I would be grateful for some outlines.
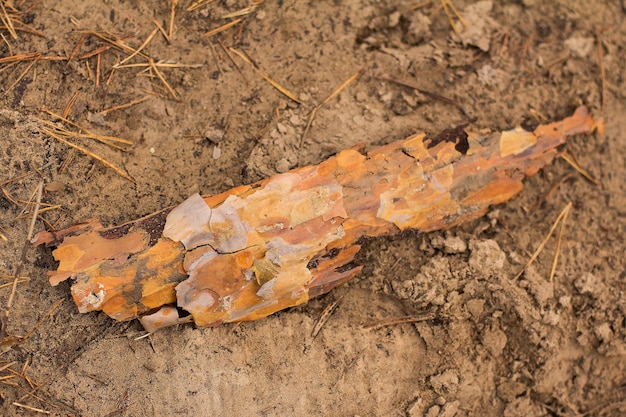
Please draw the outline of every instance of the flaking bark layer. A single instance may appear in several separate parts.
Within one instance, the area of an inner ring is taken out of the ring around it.
[[[60,266],[49,275],[52,286],[71,277],[73,298],[81,312],[101,310],[116,320],[140,319],[148,331],[192,319],[198,326],[212,326],[227,322],[259,319],[282,309],[304,303],[312,297],[325,293],[356,275],[362,268],[353,263],[360,238],[393,234],[408,229],[426,232],[448,228],[483,215],[491,205],[505,202],[523,189],[522,178],[535,173],[561,152],[567,136],[592,130],[596,125],[585,107],[581,107],[570,117],[555,123],[539,126],[532,132],[519,128],[503,132],[476,131],[466,126],[444,132],[433,139],[421,134],[367,151],[360,149],[345,150],[317,165],[304,167],[210,197],[194,195],[175,208],[169,208],[119,227],[103,228],[96,219],[56,232],[43,232],[36,237],[35,244],[47,243],[58,247],[52,252]],[[178,308],[190,316],[180,317]]]

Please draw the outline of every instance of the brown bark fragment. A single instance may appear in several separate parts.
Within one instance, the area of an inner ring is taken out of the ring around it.
[[[345,150],[318,165],[295,169],[249,186],[241,186],[219,195],[208,197],[193,196],[178,206],[116,228],[104,229],[95,221],[71,227],[61,232],[40,234],[35,242],[57,245],[53,254],[59,262],[58,270],[50,273],[53,286],[70,277],[74,280],[72,295],[81,312],[101,310],[117,320],[125,320],[143,316],[142,322],[149,331],[191,319],[180,318],[173,304],[188,312],[197,325],[206,326],[227,322],[258,319],[326,292],[357,274],[361,269],[351,264],[360,247],[354,243],[363,236],[378,236],[410,229],[426,232],[450,227],[483,215],[490,205],[508,200],[521,190],[523,177],[534,173],[557,155],[567,136],[592,130],[596,124],[582,106],[574,115],[560,122],[538,126],[533,132],[517,129],[501,133],[475,132],[465,126],[445,132],[432,140],[422,134],[370,150],[365,155],[354,149]]]

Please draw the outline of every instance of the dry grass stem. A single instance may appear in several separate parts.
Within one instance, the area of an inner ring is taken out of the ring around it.
[[[97,87],[99,86],[101,75],[101,54],[97,54],[96,59],[96,67],[95,86]]]
[[[446,16],[451,27],[457,36],[461,37],[453,18],[455,16],[460,21],[463,26],[468,27],[467,23],[451,0],[440,0],[436,7],[430,12],[430,17],[434,16],[437,13],[442,9],[446,15]],[[410,7],[411,10],[414,10],[425,7],[425,6],[434,5],[435,0],[426,0]]]
[[[50,122],[44,120],[40,120],[40,123],[47,125],[50,128],[57,134],[64,137],[71,138],[83,138],[95,140],[115,149],[123,151],[127,150],[122,146],[115,144],[117,143],[122,143],[126,145],[132,144],[132,142],[120,138],[100,135],[94,134],[88,131],[84,133],[73,132],[62,128]]]
[[[523,274],[527,267],[531,265],[536,259],[543,250],[545,246],[551,237],[557,227],[564,217],[565,217],[572,206],[570,201],[561,212],[555,221],[551,228],[549,232],[539,245],[531,257],[520,271],[513,279],[518,279]]]
[[[434,0],[425,0],[410,7],[411,10],[416,10],[420,8],[424,7],[433,3]]]
[[[538,110],[530,107],[529,112],[533,117],[537,124],[545,123],[548,119],[545,115]]]
[[[109,384],[105,381],[97,376],[92,374],[84,373],[85,376],[89,378],[102,384],[103,385],[108,386]]]
[[[67,156],[61,165],[58,171],[60,175],[61,174],[68,168],[75,155],[75,149],[70,149],[70,150],[67,155]]]
[[[22,404],[17,402],[14,402],[11,404],[17,407],[23,408],[27,410],[42,414],[47,414],[47,415],[51,414],[51,412],[41,409]]]
[[[104,45],[95,49],[80,56],[79,59],[87,59],[100,54],[108,50],[113,49],[113,45]]]
[[[140,88],[140,91],[150,96],[152,96],[157,97],[164,100],[168,99],[168,96],[164,89],[163,92],[166,94],[162,94],[158,91],[155,90],[157,86],[153,86],[153,90],[149,90],[144,88]]]
[[[118,68],[123,64],[131,59],[140,53],[149,43],[158,32],[160,30],[157,28],[152,31],[146,39],[140,46],[137,50],[121,61],[117,64],[114,65],[113,68]]]
[[[9,55],[13,55],[13,50],[11,45],[6,38],[3,33],[0,32],[0,36],[4,42],[7,47],[8,51],[9,51]]]
[[[188,11],[192,11],[197,9],[203,6],[204,5],[214,2],[216,0],[197,0],[192,3],[192,4],[188,6],[186,10]]]
[[[28,230],[27,239],[29,243],[32,238],[35,224],[41,203],[42,194],[43,190],[43,185],[44,185],[43,181],[40,181],[37,187],[36,192],[36,203],[33,210],[33,214],[31,222]]]
[[[204,37],[209,37],[227,30],[228,29],[234,26],[242,21],[241,17],[238,19],[234,20],[219,27],[208,31],[201,36]]]
[[[114,111],[121,110],[141,103],[151,98],[149,96],[145,96],[141,98],[124,104],[119,105],[103,110],[99,112],[98,113],[102,115],[105,115]]]
[[[246,86],[248,86],[248,82],[247,79],[243,73],[241,69],[234,59],[232,55],[221,40],[217,39],[218,42],[220,46],[229,59],[236,69],[242,78]]]
[[[66,57],[58,57],[44,56],[38,52],[29,52],[31,53],[26,53],[8,56],[0,58],[0,65],[2,65],[17,62],[26,61],[49,60],[66,60]]]
[[[314,340],[318,334],[334,312],[338,306],[341,301],[343,300],[343,296],[342,296],[324,308],[325,309],[321,312],[314,325],[311,334],[311,336]]]
[[[0,367],[0,372],[6,370],[12,366],[17,364],[17,361],[13,361],[13,362],[8,363]]]
[[[119,175],[133,183],[136,183],[131,177],[122,170],[102,157],[80,146],[70,142],[64,139],[58,135],[54,132],[46,128],[42,128],[41,132],[83,153],[102,163],[113,170]]]
[[[27,67],[17,78],[7,89],[3,95],[3,97],[7,95],[26,75],[34,65],[37,61],[33,60]]]
[[[335,97],[342,91],[351,83],[363,74],[364,70],[365,69],[360,69],[360,70],[356,72],[352,75],[327,97],[324,99],[320,106],[325,104],[327,103]]]
[[[62,116],[65,120],[70,115],[71,109],[77,100],[80,93],[79,91],[76,91],[72,96],[68,102],[63,112]]]
[[[171,0],[171,8],[169,24],[168,39],[168,40],[172,39],[173,35],[174,28],[175,12],[176,7],[178,3],[178,0]]]
[[[549,282],[552,282],[556,271],[557,266],[561,248],[563,232],[565,227],[567,216],[569,212],[569,207],[566,207],[565,212],[561,220],[558,234],[557,241],[554,258],[549,277]]]
[[[12,287],[13,285],[13,283],[6,283],[0,285],[0,289],[6,288],[8,287]],[[18,278],[18,284],[30,281],[30,279],[29,278],[25,279],[21,278]]]
[[[136,67],[149,69],[154,66],[160,68],[199,68],[203,66],[203,64],[182,64],[174,62],[159,61],[154,63],[152,66],[149,62],[145,63],[141,63],[127,64],[117,66],[117,69],[126,68],[131,68]]]
[[[37,172],[37,170],[33,170],[31,171],[30,171],[0,182],[0,187],[27,177]],[[48,163],[39,168],[40,170],[46,168],[52,164],[51,162]]]
[[[87,35],[86,34],[82,34],[78,41],[72,50],[72,51],[69,56],[67,61],[67,65],[75,58],[78,53],[78,52],[84,43]]]
[[[152,59],[150,57],[149,62],[150,66],[153,71],[163,84],[173,98],[178,101],[179,100],[179,96],[169,84],[165,78],[159,70]]]
[[[464,112],[463,106],[458,102],[454,100],[449,98],[430,91],[418,87],[409,83],[382,76],[375,77],[380,80],[389,82],[408,88],[412,89],[432,99],[448,104],[455,106]]]
[[[214,46],[212,42],[208,42],[213,57],[217,68],[218,68],[218,70],[223,77],[224,73],[220,64],[218,56]]]
[[[0,279],[9,280],[15,279],[15,276],[13,275],[4,274],[0,274]],[[26,280],[30,280],[30,278],[26,276],[19,276],[18,279]]]
[[[18,32],[23,32],[27,33],[44,38],[46,38],[46,34],[18,21],[13,23],[17,26],[15,26],[15,30]]]
[[[32,238],[35,224],[37,217],[38,217],[39,205],[41,202],[44,182],[40,181],[36,189],[36,204],[33,211],[33,214],[28,231],[27,238],[24,243],[21,254],[20,261],[16,268],[12,285],[12,288],[5,308],[4,309],[4,313],[0,319],[1,324],[0,329],[0,343],[3,352],[11,348],[14,344],[18,342],[18,339],[8,334],[7,330],[10,317],[11,309],[15,295],[17,291],[17,286],[20,281],[19,277],[25,261],[27,249],[30,247],[30,242]]]
[[[53,314],[56,309],[62,304],[64,300],[62,299],[61,299],[54,304],[42,317],[23,337],[22,335],[22,340],[24,341],[33,334],[38,327],[49,317]]]
[[[89,81],[93,79],[93,73],[90,66],[89,61],[84,60],[85,64],[85,65]]]
[[[45,207],[40,209],[39,212],[40,214],[46,212],[54,210],[59,209],[63,206],[60,205],[50,205],[49,207]],[[29,213],[26,213],[23,215],[16,216],[16,219],[20,219],[28,217],[27,214]]]
[[[299,147],[301,148],[310,130],[310,128],[318,110],[325,104],[338,95],[342,91],[351,83],[359,77],[364,71],[364,68],[354,73],[352,76],[351,76],[328,96],[318,105],[311,111],[307,124],[301,138]]]
[[[168,43],[170,42],[170,39],[168,34],[159,22],[155,19],[152,20],[152,21]]]
[[[553,192],[562,184],[573,176],[573,173],[568,173],[555,183],[544,193],[543,193],[533,205],[529,207],[524,207],[524,211],[528,213],[533,211],[539,207],[546,199],[549,195]]]
[[[597,52],[598,66],[600,71],[601,87],[601,109],[605,109],[606,89],[606,82],[604,62],[603,54],[602,37],[602,32],[599,28],[595,30],[597,45]]]
[[[256,0],[258,1],[253,1],[251,5],[240,10],[223,15],[222,18],[224,19],[243,16],[247,15],[253,12],[257,7],[263,3],[263,0]]]
[[[107,77],[106,84],[107,86],[110,85],[111,82],[114,74],[115,74],[116,69],[115,68],[111,68],[110,73],[109,71],[109,76]]]
[[[83,134],[71,132],[64,129],[60,128],[48,121],[41,120],[39,121],[43,123],[54,129],[59,130],[60,133],[65,134],[71,136],[89,138],[98,140],[102,142],[111,146],[112,145],[108,142],[119,143],[126,145],[133,145],[133,142],[129,140],[117,137],[96,134],[64,117],[44,108],[45,112],[51,116],[57,118],[67,124],[85,133]]]
[[[0,19],[13,39],[17,39],[17,34],[14,27],[13,22],[7,11],[5,7],[4,1],[0,0],[0,4],[1,12]]]
[[[276,89],[284,95],[300,105],[301,101],[295,97],[295,95],[272,79],[271,77],[256,67],[245,54],[233,48],[228,48],[229,50],[237,55],[249,65],[262,77]]]
[[[598,181],[587,171],[579,165],[576,159],[573,155],[568,152],[566,152],[561,155],[562,160],[563,159],[569,164],[578,172],[584,177],[598,187],[600,185]]]
[[[373,323],[369,325],[365,326],[365,328],[370,329],[377,329],[388,326],[407,323],[416,323],[434,319],[436,314],[430,313],[418,316],[410,316],[393,319],[387,320],[381,322]]]
[[[12,196],[5,188],[1,188],[2,192],[7,200],[14,204],[14,205],[19,206],[20,204],[24,205],[23,209],[18,216],[19,219],[21,215],[28,214],[28,207],[37,204],[31,199],[34,198],[36,191],[30,196],[31,200],[25,200],[17,199]],[[51,204],[41,203],[40,206],[44,206],[49,209],[52,208],[59,208],[60,206]],[[40,209],[40,212],[45,211],[42,209]]]

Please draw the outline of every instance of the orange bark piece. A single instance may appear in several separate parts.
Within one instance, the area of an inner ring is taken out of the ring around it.
[[[60,232],[40,234],[35,243],[48,243],[58,246],[53,255],[61,263],[50,279],[53,285],[70,277],[74,280],[72,295],[81,312],[101,310],[119,321],[140,317],[148,331],[192,320],[199,326],[211,326],[227,322],[259,319],[282,309],[300,304],[331,289],[358,274],[361,268],[352,262],[359,249],[358,238],[396,233],[409,228],[424,232],[448,228],[483,215],[491,205],[508,200],[521,190],[523,177],[533,174],[560,153],[567,136],[593,130],[596,125],[585,107],[581,107],[570,117],[555,123],[539,126],[533,133],[519,128],[500,133],[477,131],[464,127],[448,130],[433,138],[420,134],[364,152],[360,149],[348,149],[317,165],[300,168],[211,197],[193,196],[178,206],[116,228],[105,229],[95,222],[75,226]]]

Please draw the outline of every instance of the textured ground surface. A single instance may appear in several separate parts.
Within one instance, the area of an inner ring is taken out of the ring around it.
[[[23,19],[46,37],[19,31],[17,41],[2,29],[0,87],[0,228],[0,273],[5,279],[17,269],[30,221],[18,217],[40,179],[47,185],[42,202],[61,206],[41,216],[57,229],[96,216],[105,224],[119,224],[179,202],[194,193],[212,194],[301,165],[313,163],[355,143],[382,144],[422,130],[433,133],[473,120],[480,126],[503,129],[535,117],[560,118],[582,103],[607,119],[605,135],[578,136],[568,148],[600,184],[591,184],[561,159],[526,182],[526,189],[512,202],[493,208],[487,217],[447,232],[368,241],[358,260],[366,267],[357,279],[319,299],[258,322],[208,329],[181,326],[135,341],[143,333],[138,323],[117,323],[102,314],[78,315],[66,284],[49,288],[45,272],[56,267],[48,248],[28,249],[20,275],[30,278],[18,286],[7,332],[24,336],[58,300],[65,300],[25,341],[2,355],[0,365],[13,365],[0,373],[0,415],[36,415],[12,403],[18,402],[62,416],[213,415],[504,416],[614,416],[626,414],[626,285],[625,244],[626,66],[626,13],[619,2],[593,0],[586,2],[552,1],[454,2],[468,26],[454,20],[462,39],[455,35],[444,12],[431,6],[411,11],[411,1],[266,1],[236,27],[209,38],[201,35],[230,21],[221,17],[250,5],[246,1],[223,0],[187,12],[188,0],[178,4],[171,43],[158,32],[143,51],[155,60],[199,66],[160,69],[180,100],[173,100],[161,80],[136,68],[120,68],[109,78],[111,67],[129,54],[109,48],[99,56],[83,57],[104,44],[88,35],[72,61],[39,61],[13,86],[30,62],[13,65],[1,60],[17,53],[40,52],[46,56],[71,56],[85,29],[115,33],[137,48],[155,27],[153,20],[169,29],[169,1],[25,1]],[[134,184],[94,160],[41,133],[42,107],[61,114],[75,93],[79,94],[67,117],[96,133],[124,137],[135,143],[126,153],[87,140],[78,142],[128,172]],[[552,281],[548,280],[556,246],[554,238],[520,280],[513,279],[569,201],[574,203],[564,230],[558,269]],[[261,70],[296,95],[302,105],[286,98],[236,55],[225,52],[230,46],[246,53]],[[304,141],[303,134],[311,110],[360,68],[363,75],[320,109]],[[341,296],[341,303],[315,340],[309,335],[321,311]],[[370,329],[366,325],[408,315],[429,318],[423,322]],[[383,79],[399,80],[455,101],[456,105]],[[99,111],[149,96],[140,104],[103,114]],[[10,288],[0,288],[0,307],[6,307]],[[39,385],[35,398],[24,393],[31,390],[24,377]],[[600,49],[605,73],[604,92],[598,54]],[[128,62],[147,62],[137,56]]]

